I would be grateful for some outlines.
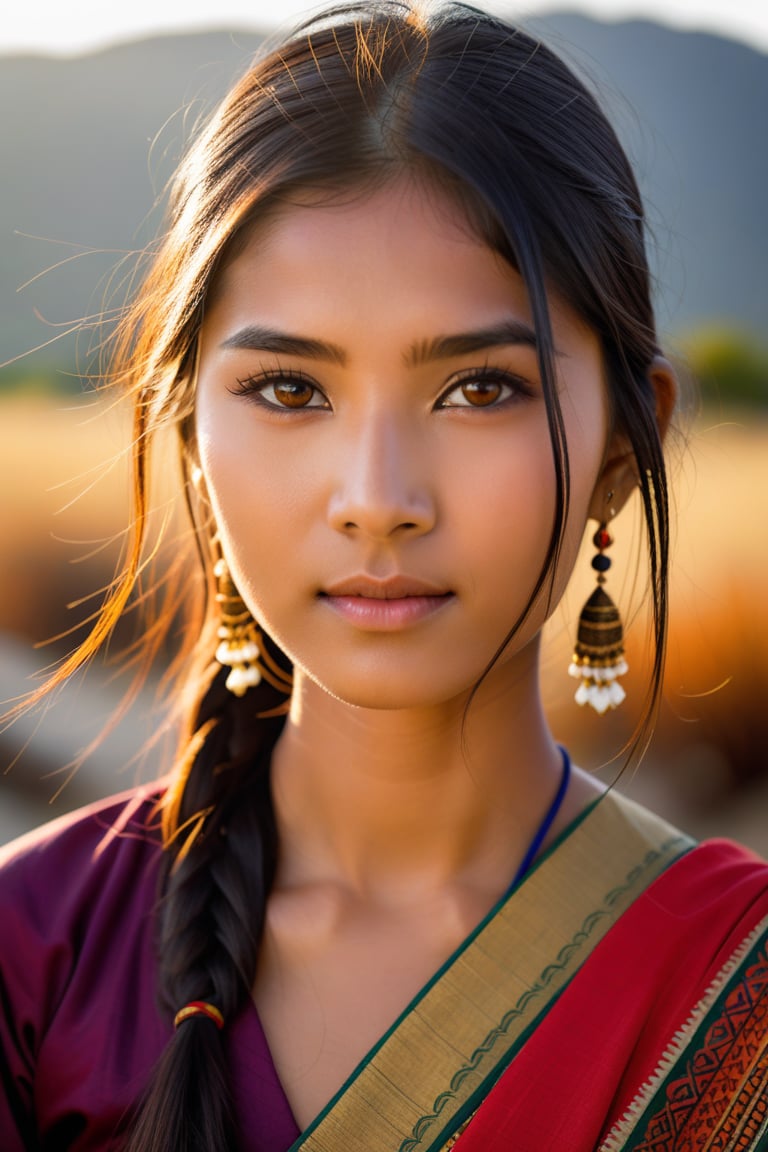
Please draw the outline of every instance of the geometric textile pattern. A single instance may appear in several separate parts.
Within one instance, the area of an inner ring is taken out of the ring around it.
[[[624,1146],[630,1152],[768,1152],[768,953],[765,939],[754,947],[734,974],[668,1072],[639,1128]]]

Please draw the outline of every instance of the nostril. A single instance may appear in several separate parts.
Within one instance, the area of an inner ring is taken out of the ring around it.
[[[380,539],[388,538],[395,533],[405,533],[411,536],[432,529],[435,514],[431,501],[426,495],[401,494],[377,488],[372,484],[359,491],[343,488],[331,496],[328,506],[328,523],[336,531],[351,536],[358,533]]]
[[[400,531],[406,531],[419,530],[420,526],[416,521],[403,521],[395,526],[395,530]],[[343,522],[342,527],[342,531],[348,532],[361,530],[359,524],[355,521],[348,520]],[[392,529],[387,530],[391,531]]]

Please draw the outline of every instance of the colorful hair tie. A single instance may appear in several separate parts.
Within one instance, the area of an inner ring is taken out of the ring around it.
[[[186,1020],[195,1016],[201,1015],[205,1016],[214,1022],[219,1030],[224,1027],[224,1019],[220,1010],[214,1005],[210,1003],[202,1001],[192,1001],[178,1011],[174,1019],[174,1027],[178,1028],[180,1024]]]

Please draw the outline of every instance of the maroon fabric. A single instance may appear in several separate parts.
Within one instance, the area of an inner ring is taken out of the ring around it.
[[[0,1097],[0,1150],[7,1152],[40,1148],[52,1152],[102,1152],[120,1145],[113,1137],[147,1083],[152,1068],[171,1033],[171,1023],[156,1008],[152,917],[161,852],[153,807],[157,791],[139,790],[57,821],[0,850],[0,1045],[3,1087]],[[276,1073],[256,1011],[250,1003],[228,1031],[235,1098],[243,1135],[242,1152],[283,1152],[300,1135]]]

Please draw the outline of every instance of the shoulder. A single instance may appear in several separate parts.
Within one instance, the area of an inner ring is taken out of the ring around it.
[[[736,889],[763,891],[768,887],[768,862],[750,848],[729,839],[722,838],[706,840],[698,843],[674,865],[678,890],[695,899],[697,905],[721,898],[723,894],[731,896]]]
[[[166,781],[158,781],[151,784],[136,787],[98,801],[52,820],[0,847],[0,871],[5,874],[44,863],[49,864],[58,858],[64,861],[90,857],[92,853],[97,858],[117,843],[159,844],[159,805],[165,792]]]
[[[691,1004],[742,951],[764,946],[768,938],[768,863],[749,848],[727,839],[713,839],[693,844],[664,869],[627,910],[615,927],[614,943],[620,954],[619,969],[627,972],[628,956],[643,955],[648,970],[637,974],[636,988],[645,987],[653,1000],[647,1007],[650,1016],[667,1006],[671,1015],[690,1010]],[[653,964],[648,964],[649,947],[653,955]]]
[[[726,839],[712,839],[698,844],[673,864],[646,893],[649,904],[663,915],[666,921],[677,925],[682,936],[693,942],[708,938],[717,960],[721,958],[722,949],[730,947],[755,933],[764,937],[768,931],[768,862],[747,847]]]
[[[670,867],[649,890],[649,898],[672,915],[685,918],[696,916],[709,917],[720,906],[726,914],[738,916],[747,913],[753,905],[760,909],[768,896],[768,863],[750,848],[725,838],[707,840],[696,844]]]
[[[768,863],[751,850],[728,839],[712,839],[698,843],[657,815],[614,791],[603,796],[585,825],[593,843],[597,839],[599,853],[621,862],[618,875],[623,877],[629,854],[631,869],[615,891],[636,894],[616,919],[611,934],[613,946],[632,951],[645,948],[653,940],[654,960],[660,974],[686,966],[690,977],[706,981],[743,941],[765,932],[768,921]]]
[[[749,848],[725,838],[697,842],[685,833],[642,806],[615,792],[603,797],[600,805],[608,821],[607,827],[615,843],[631,839],[639,859],[648,850],[647,859],[655,858],[662,863],[659,873],[643,894],[643,900],[673,920],[710,919],[721,915],[727,920],[750,914],[750,910],[760,910],[768,897],[768,862]],[[670,849],[665,863],[666,849]]]
[[[119,794],[44,825],[0,850],[0,1057],[5,1071],[0,1099],[0,1131],[37,1124],[42,1132],[73,1124],[73,1114],[93,1124],[94,1101],[108,1091],[110,1123],[113,1127],[130,1100],[134,1075],[161,1050],[165,1033],[155,1005],[154,932],[162,851],[158,804],[165,790],[162,783]],[[108,1072],[116,1057],[111,1028],[122,1019],[124,1026],[116,1072]]]
[[[130,790],[52,821],[0,848],[0,913],[6,926],[13,923],[19,932],[25,924],[27,932],[53,942],[63,934],[70,937],[84,914],[92,919],[96,910],[107,898],[111,904],[120,899],[121,889],[134,891],[156,874],[161,855],[158,805],[164,791],[163,782]]]

